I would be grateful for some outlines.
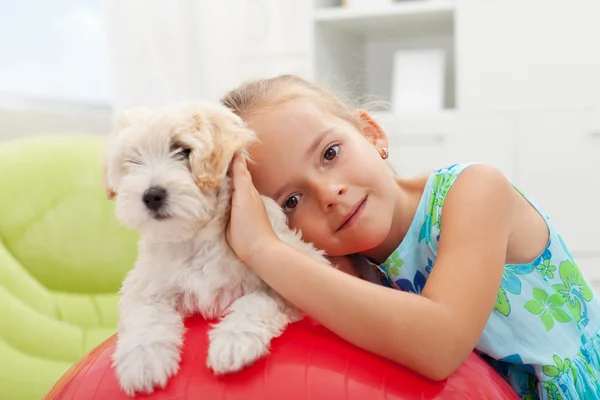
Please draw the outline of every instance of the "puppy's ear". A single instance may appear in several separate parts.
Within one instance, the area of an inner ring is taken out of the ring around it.
[[[112,200],[114,200],[116,196],[116,192],[115,191],[108,183],[108,173],[107,158],[105,157],[102,163],[102,169],[101,173],[102,179],[102,185],[107,199]]]
[[[243,121],[236,115],[228,111],[223,111],[208,115],[196,114],[194,116],[198,135],[205,144],[212,145],[212,149],[206,149],[196,154],[192,150],[191,165],[198,187],[216,187],[220,185],[221,181],[226,175],[235,153],[240,151],[245,152],[248,146],[256,141],[256,136],[254,132],[246,127]]]

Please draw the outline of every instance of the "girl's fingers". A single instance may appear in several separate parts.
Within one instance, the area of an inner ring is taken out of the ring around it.
[[[234,186],[238,180],[243,172],[243,166],[240,161],[240,157],[239,153],[235,153],[233,160],[232,171]]]
[[[246,164],[243,155],[239,153],[236,153],[234,156],[233,163],[234,169],[237,169],[238,171],[246,169]]]
[[[245,157],[240,153],[236,153],[234,156],[232,169],[233,181],[233,185],[234,189],[243,190],[248,190],[242,188],[248,188],[252,183],[251,177],[249,172],[245,161]]]
[[[238,159],[239,169],[240,175],[242,175],[247,179],[251,179],[250,173],[248,169],[246,159],[242,154],[238,154]]]

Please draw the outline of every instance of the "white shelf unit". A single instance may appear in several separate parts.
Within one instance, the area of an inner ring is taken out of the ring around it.
[[[389,6],[362,9],[358,8],[345,7],[340,4],[336,5],[323,5],[323,2],[316,1],[314,17],[315,21],[324,22],[337,22],[341,25],[352,25],[357,23],[362,26],[381,27],[381,24],[390,23],[397,25],[397,18],[406,17],[415,17],[430,15],[436,15],[446,17],[452,13],[454,9],[454,1],[448,0],[411,0],[402,2],[390,2]]]
[[[374,100],[389,103],[391,99],[391,89],[393,81],[393,54],[400,49],[429,48],[442,49],[446,56],[444,99],[444,109],[451,109],[455,107],[454,18],[455,2],[450,0],[416,0],[392,2],[387,6],[366,9],[345,7],[339,2],[323,0],[315,0],[312,17],[313,29],[312,79],[346,95],[348,99],[357,105]]]
[[[394,113],[385,109],[368,109],[388,134],[391,164],[400,176],[420,175],[457,162],[480,161],[496,166],[514,183],[531,196],[551,217],[573,252],[582,271],[600,292],[600,212],[589,203],[600,195],[595,158],[600,150],[600,75],[596,72],[600,63],[600,52],[594,51],[600,38],[600,26],[594,17],[600,13],[599,0],[578,0],[576,8],[567,0],[546,1],[542,0],[404,0],[381,5],[362,8],[345,7],[340,0],[258,0],[286,10],[285,21],[270,31],[270,40],[248,47],[239,63],[240,75],[271,76],[281,73],[296,73],[343,95],[358,106],[370,100],[391,101],[393,55],[400,48],[442,48],[446,55],[444,110],[439,111]],[[251,19],[248,26],[256,28],[256,19]]]

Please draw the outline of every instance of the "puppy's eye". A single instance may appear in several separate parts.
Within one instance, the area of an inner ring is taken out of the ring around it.
[[[190,155],[191,151],[190,149],[183,148],[177,152],[176,155],[179,157],[186,159],[188,159]]]
[[[185,147],[181,144],[176,142],[171,144],[170,151],[171,151],[171,155],[177,158],[185,160],[189,159],[190,153],[191,153],[191,149]]]
[[[130,158],[125,160],[125,162],[129,164],[141,165],[141,161],[139,159],[135,158]]]
[[[188,160],[190,155],[191,151],[190,149],[184,148],[179,147],[172,150],[175,158],[183,160]]]

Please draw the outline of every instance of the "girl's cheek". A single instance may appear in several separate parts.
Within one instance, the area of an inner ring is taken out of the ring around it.
[[[295,212],[291,214],[288,214],[287,218],[288,220],[288,226],[293,229],[300,229],[300,228],[297,223],[298,218],[297,217],[297,212]]]
[[[305,234],[306,228],[310,228],[310,224],[307,220],[307,216],[305,210],[301,210],[299,209],[293,213],[288,216],[288,226],[293,229],[301,229],[304,238],[306,241]],[[310,229],[307,230],[310,231]],[[301,207],[304,208],[306,207]]]

